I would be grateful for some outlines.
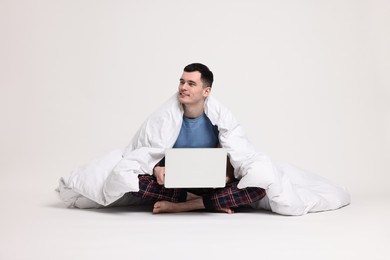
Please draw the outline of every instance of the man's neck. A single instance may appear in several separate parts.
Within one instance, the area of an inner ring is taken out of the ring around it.
[[[204,113],[204,104],[201,104],[201,106],[197,106],[183,105],[184,111],[184,116],[188,118],[196,118],[200,116]]]

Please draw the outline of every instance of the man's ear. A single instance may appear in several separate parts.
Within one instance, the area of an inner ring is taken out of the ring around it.
[[[211,87],[206,87],[203,91],[203,96],[206,97],[210,94],[211,90]]]

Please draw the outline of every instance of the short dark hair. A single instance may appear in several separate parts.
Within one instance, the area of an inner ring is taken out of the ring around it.
[[[200,63],[194,63],[187,65],[184,69],[185,72],[192,72],[196,71],[200,72],[201,76],[201,79],[203,83],[206,87],[212,87],[213,81],[213,74],[207,66]]]

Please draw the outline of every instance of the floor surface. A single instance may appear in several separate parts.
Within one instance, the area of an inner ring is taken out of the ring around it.
[[[305,215],[298,217],[286,217],[263,211],[244,211],[233,214],[199,212],[153,215],[149,207],[131,208],[127,207],[93,210],[68,209],[59,201],[56,192],[48,190],[34,193],[1,193],[0,252],[0,260],[25,259],[64,259],[68,260],[83,259],[210,259],[218,258],[225,259],[248,259],[252,257],[262,259],[390,259],[388,251],[390,243],[390,205],[389,196],[352,196],[352,204],[339,210]]]

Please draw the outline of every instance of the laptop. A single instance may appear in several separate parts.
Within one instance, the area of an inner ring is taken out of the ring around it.
[[[170,149],[167,149],[165,155],[165,181],[164,186],[167,188],[214,188],[225,187],[227,162],[227,153],[226,149],[220,148],[174,148]]]

